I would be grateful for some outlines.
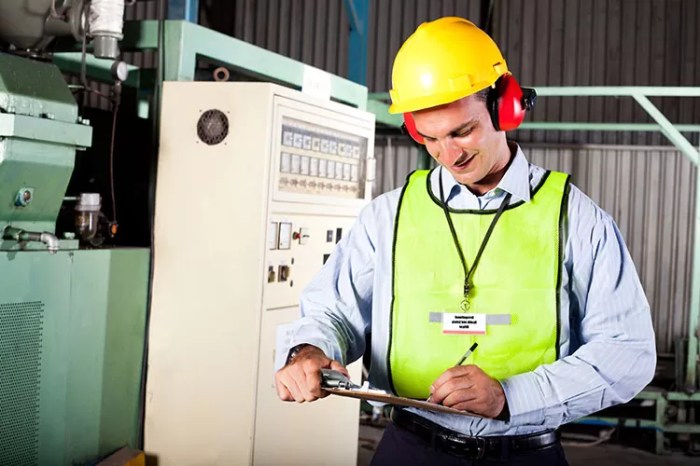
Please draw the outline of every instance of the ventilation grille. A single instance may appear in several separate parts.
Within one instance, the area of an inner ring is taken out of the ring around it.
[[[38,465],[39,397],[44,304],[40,302],[15,303],[0,304],[0,465]]]
[[[201,141],[208,145],[215,145],[220,143],[227,137],[229,130],[229,121],[227,116],[219,110],[214,109],[205,111],[200,117],[197,124],[197,133]]]

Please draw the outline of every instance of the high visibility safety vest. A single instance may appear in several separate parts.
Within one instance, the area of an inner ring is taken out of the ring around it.
[[[530,202],[515,202],[505,208],[494,229],[473,275],[468,311],[460,310],[465,274],[440,201],[431,192],[429,171],[417,171],[410,175],[400,199],[395,225],[393,261],[393,297],[388,357],[389,377],[394,392],[402,396],[425,399],[429,394],[429,387],[445,370],[453,366],[475,341],[478,347],[464,364],[474,364],[498,380],[532,370],[541,365],[555,361],[559,357],[560,307],[559,295],[569,183],[569,175],[548,171],[532,193]],[[497,210],[449,210],[468,267],[470,267]],[[485,315],[486,333],[470,334],[449,331],[442,319],[450,313],[466,315]]]

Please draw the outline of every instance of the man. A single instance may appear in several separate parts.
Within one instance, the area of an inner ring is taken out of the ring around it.
[[[505,130],[516,128],[530,102],[508,71],[505,61],[493,40],[467,20],[446,17],[420,26],[400,49],[394,63],[391,113],[404,113],[411,136],[423,144],[440,167],[411,174],[404,188],[377,197],[360,215],[354,227],[302,295],[302,318],[296,323],[287,365],[276,374],[277,390],[283,400],[302,402],[321,399],[320,368],[341,369],[364,354],[366,334],[371,333],[371,384],[403,396],[426,400],[475,415],[447,414],[421,409],[395,409],[372,464],[464,464],[465,457],[475,464],[567,464],[554,430],[560,425],[612,405],[628,401],[652,380],[656,357],[649,308],[629,253],[613,220],[562,175],[529,164],[519,146],[506,140]],[[474,342],[479,345],[464,364],[454,364]]]

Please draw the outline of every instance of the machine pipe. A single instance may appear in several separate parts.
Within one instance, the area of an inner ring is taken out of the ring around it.
[[[39,242],[44,243],[51,254],[55,254],[59,249],[58,238],[53,234],[46,232],[33,232],[9,226],[5,228],[3,235],[3,239],[8,240],[13,240],[19,242]]]
[[[118,41],[123,38],[122,30],[123,28],[124,0],[92,0],[89,12],[89,33],[94,39],[93,43],[94,47],[94,56],[98,58],[106,58],[117,59],[119,52]]]

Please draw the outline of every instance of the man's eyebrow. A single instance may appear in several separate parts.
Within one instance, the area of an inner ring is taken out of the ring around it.
[[[447,133],[452,136],[457,135],[467,128],[471,126],[475,126],[479,123],[477,119],[473,119],[466,122],[451,130]],[[434,137],[426,135],[416,130],[416,132],[424,138],[429,138],[434,139]]]

